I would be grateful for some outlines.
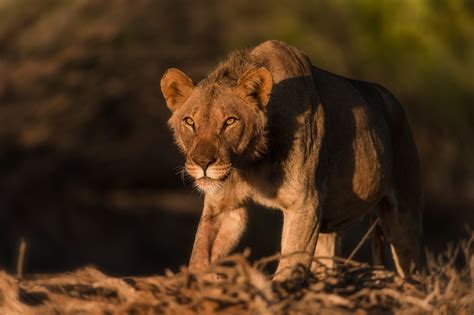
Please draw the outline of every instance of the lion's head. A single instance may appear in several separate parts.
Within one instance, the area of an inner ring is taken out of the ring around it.
[[[265,130],[267,121],[266,110],[273,84],[270,72],[253,59],[245,52],[240,52],[233,55],[205,79],[195,85],[189,77],[179,70],[173,68],[166,71],[161,80],[161,89],[168,107],[173,113],[168,123],[174,134],[176,142],[186,157],[185,168],[188,174],[193,177],[198,188],[206,192],[216,191],[221,188],[234,169],[238,169],[244,164],[259,158],[265,150],[266,146]]]

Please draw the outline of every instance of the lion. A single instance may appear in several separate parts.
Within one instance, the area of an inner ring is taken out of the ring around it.
[[[204,193],[204,205],[197,231],[188,269],[195,272],[205,269],[212,262],[227,255],[236,247],[247,226],[247,206],[249,200],[266,207],[281,209],[283,213],[283,224],[281,241],[281,257],[273,279],[279,281],[291,278],[293,267],[300,265],[310,268],[314,256],[330,256],[336,254],[336,234],[370,212],[380,218],[380,226],[390,245],[397,271],[402,277],[409,274],[412,263],[419,264],[422,232],[423,196],[418,153],[404,110],[395,98],[388,90],[377,84],[349,79],[315,67],[301,51],[283,42],[271,40],[260,44],[254,48],[234,51],[204,79],[196,84],[183,72],[174,68],[167,70],[161,80],[161,91],[172,114],[168,123],[178,146],[185,155],[185,170],[194,180],[195,186]]]

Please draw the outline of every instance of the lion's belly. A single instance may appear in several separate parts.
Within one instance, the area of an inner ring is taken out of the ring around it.
[[[376,201],[374,200],[368,202],[364,202],[355,198],[351,200],[346,198],[341,202],[333,201],[324,203],[323,208],[323,214],[321,228],[321,232],[326,233],[333,232],[348,227],[361,218],[376,206]]]
[[[368,115],[360,115],[356,119],[356,136],[344,147],[333,148],[328,151],[330,155],[328,169],[327,192],[323,207],[322,232],[338,230],[351,224],[373,209],[383,195],[387,191],[390,179],[392,166],[392,150],[388,127],[382,123],[374,125],[370,123]],[[341,133],[337,136],[346,136]]]

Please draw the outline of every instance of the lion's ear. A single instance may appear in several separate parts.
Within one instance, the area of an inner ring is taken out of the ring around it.
[[[271,92],[273,85],[273,81],[272,76],[268,70],[264,67],[259,67],[261,68],[247,70],[239,79],[237,84],[239,89],[246,97],[250,97],[257,101],[258,104],[262,109],[265,108],[269,101]]]
[[[178,107],[184,103],[191,93],[194,86],[192,81],[186,74],[179,70],[175,68],[169,68],[164,74],[160,82],[161,90],[163,94],[166,101],[168,107],[173,113]]]

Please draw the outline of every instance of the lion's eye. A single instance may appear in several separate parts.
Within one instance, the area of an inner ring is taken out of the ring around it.
[[[237,119],[233,117],[229,118],[225,121],[225,126],[229,126],[233,124],[237,121]]]
[[[188,117],[187,117],[182,120],[188,125],[192,127],[194,126],[194,122],[192,118]]]

